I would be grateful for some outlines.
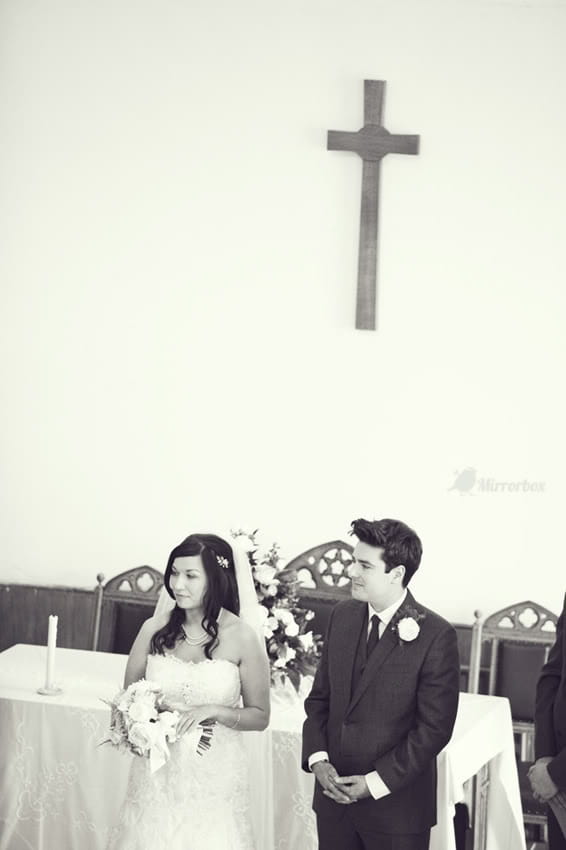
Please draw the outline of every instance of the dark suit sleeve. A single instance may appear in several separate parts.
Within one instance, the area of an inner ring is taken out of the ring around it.
[[[392,792],[410,784],[422,771],[426,769],[450,740],[456,718],[459,694],[460,666],[456,630],[449,625],[439,633],[432,643],[422,666],[416,698],[416,709],[415,724],[406,737],[392,749],[376,760],[375,769]]]
[[[556,695],[560,684],[562,667],[563,627],[564,611],[559,618],[557,625],[556,639],[550,651],[547,662],[543,666],[537,685],[535,715],[535,757],[538,758],[557,755],[557,745],[555,740],[553,714]]]
[[[554,756],[548,767],[549,774],[557,786],[562,789],[566,788],[566,748],[560,748],[556,739],[554,725],[554,712],[555,702],[562,681],[564,629],[564,614],[566,610],[566,596],[563,611],[557,622],[556,640],[550,651],[548,659],[542,669],[537,686],[535,714],[535,758]]]
[[[303,770],[308,771],[308,757],[317,751],[328,751],[327,729],[330,695],[330,688],[328,664],[328,646],[334,612],[334,607],[331,612],[327,628],[320,660],[311,691],[304,704],[305,710],[307,716],[303,726],[302,747],[302,764]]]

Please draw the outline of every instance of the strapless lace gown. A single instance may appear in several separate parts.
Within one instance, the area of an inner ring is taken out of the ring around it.
[[[133,757],[127,794],[116,826],[111,833],[108,850],[254,850],[250,819],[250,805],[247,766],[241,732],[216,724],[210,750],[200,756],[183,738],[169,746],[171,757],[165,765],[151,775],[147,759]],[[239,704],[241,690],[238,665],[223,659],[186,662],[169,655],[153,655],[148,658],[146,679],[159,683],[168,699],[195,705],[212,703],[235,706]]]

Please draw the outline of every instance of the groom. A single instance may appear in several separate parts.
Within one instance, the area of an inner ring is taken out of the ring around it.
[[[456,632],[448,622],[416,601],[406,587],[421,563],[422,545],[416,533],[402,522],[389,519],[374,521],[359,519],[352,522],[352,532],[358,539],[350,569],[353,599],[336,604],[330,617],[321,661],[305,706],[307,716],[303,730],[303,769],[312,770],[316,778],[313,806],[316,815],[320,850],[428,850],[431,828],[436,822],[436,757],[449,741],[456,717],[459,689],[459,663]]]

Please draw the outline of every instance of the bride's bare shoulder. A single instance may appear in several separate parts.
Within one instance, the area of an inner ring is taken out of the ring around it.
[[[232,643],[236,643],[243,648],[256,644],[258,640],[257,634],[255,630],[250,624],[231,612],[225,610],[222,616],[222,627],[224,631],[224,637]]]
[[[246,630],[251,628],[248,623],[243,620],[238,616],[230,611],[223,609],[219,620],[221,627],[231,630],[235,632],[245,633]]]

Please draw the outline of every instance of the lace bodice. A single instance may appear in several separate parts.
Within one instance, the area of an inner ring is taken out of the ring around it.
[[[147,665],[145,678],[159,683],[167,700],[187,703],[188,705],[215,704],[234,706],[239,703],[241,689],[238,665],[225,659],[212,659],[199,662],[185,661],[167,653],[166,655],[149,655]]]

